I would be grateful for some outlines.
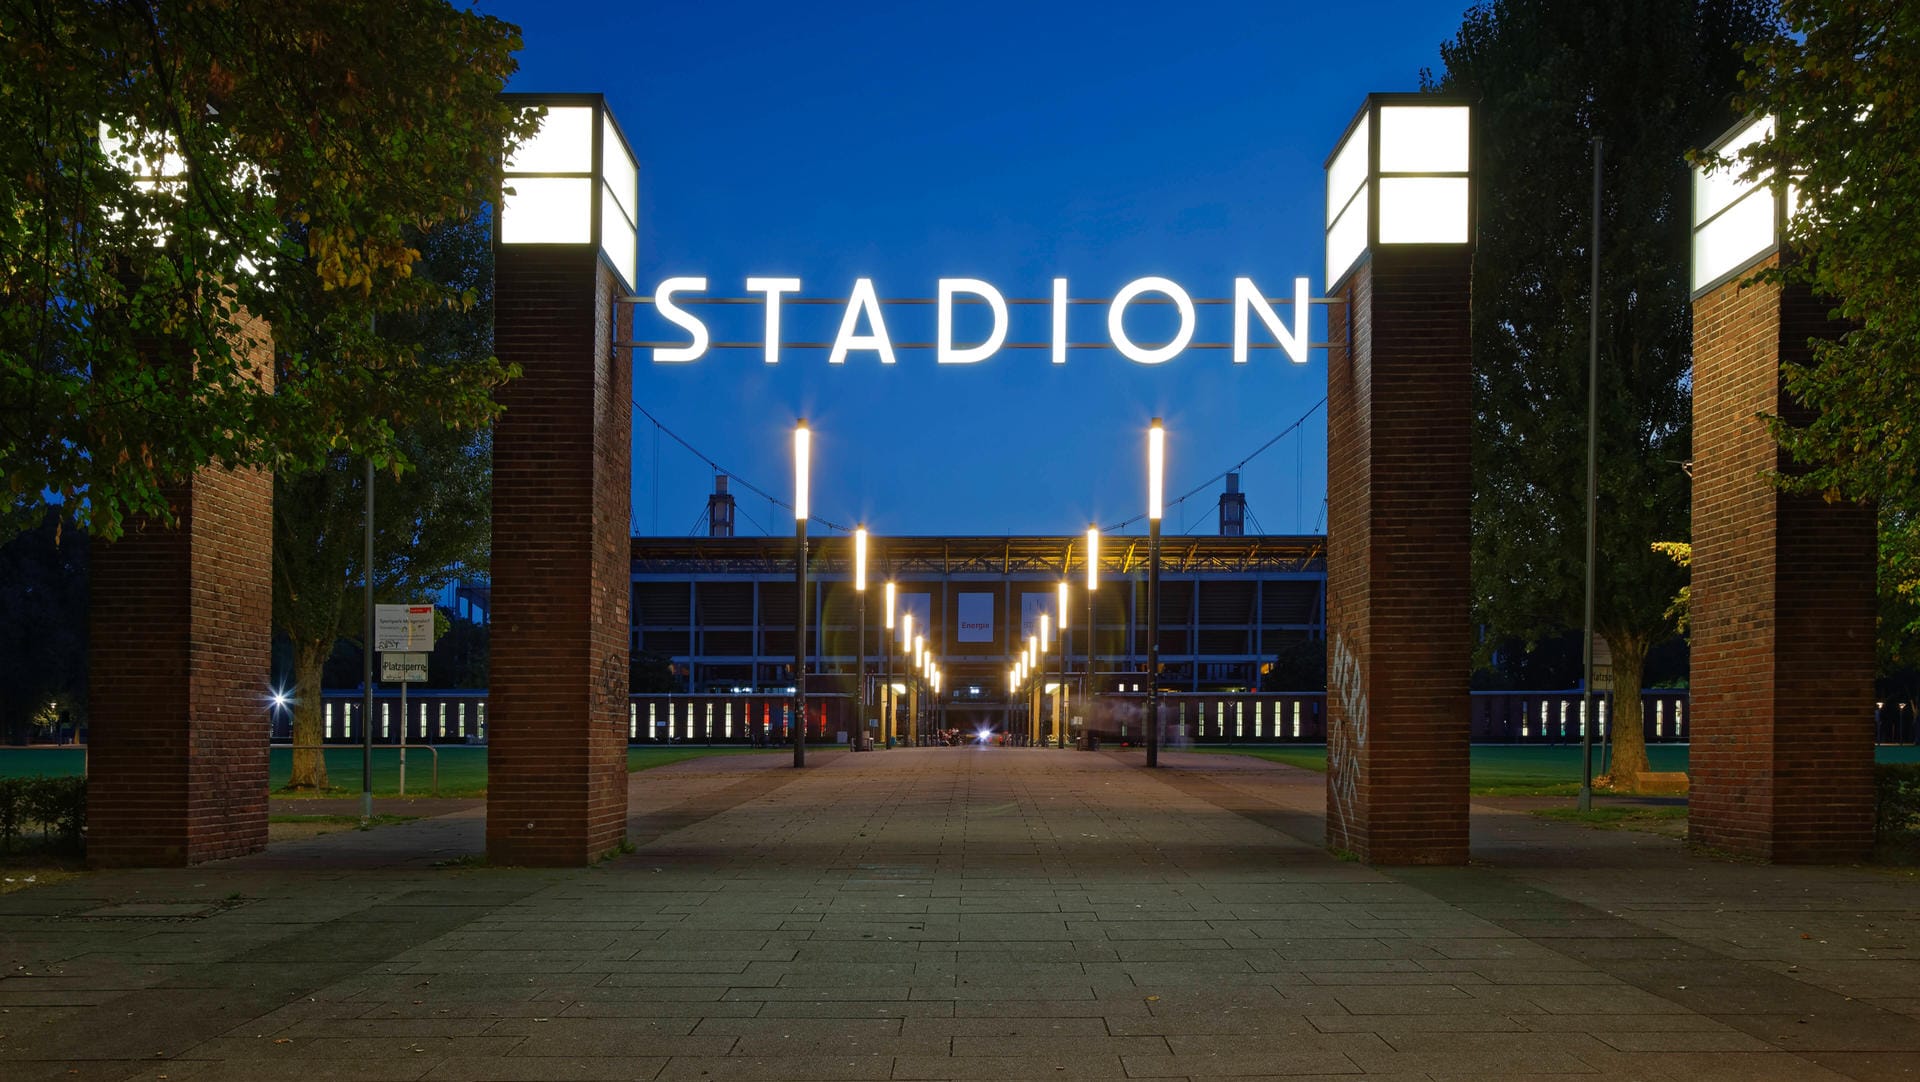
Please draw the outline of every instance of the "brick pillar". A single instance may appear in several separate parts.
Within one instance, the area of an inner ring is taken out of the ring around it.
[[[1823,306],[1799,289],[1770,284],[1738,285],[1744,273],[1696,298],[1694,309],[1693,555],[1692,559],[1690,836],[1694,841],[1761,858],[1787,862],[1844,862],[1861,858],[1871,845],[1873,803],[1876,529],[1872,508],[1780,493],[1765,476],[1784,462],[1760,415],[1793,415],[1797,409],[1781,387],[1781,361],[1807,359],[1809,339],[1834,333]]]
[[[619,844],[624,836],[627,807],[626,749],[629,651],[631,370],[629,352],[612,348],[616,299],[626,292],[594,247],[583,245],[496,246],[496,352],[524,372],[499,395],[504,409],[494,434],[491,668],[487,853],[496,864],[582,865]]]
[[[94,547],[91,566],[88,860],[96,867],[179,866],[259,851],[266,846],[272,613],[272,473],[209,467],[168,491],[177,526],[133,520],[120,540]],[[265,322],[253,321],[245,330],[259,377],[272,385],[272,346]]]
[[[1469,606],[1470,388],[1470,247],[1381,246],[1333,290],[1345,303],[1329,307],[1329,502],[1327,556],[1328,714],[1328,844],[1377,864],[1459,864],[1467,862],[1471,651]]]

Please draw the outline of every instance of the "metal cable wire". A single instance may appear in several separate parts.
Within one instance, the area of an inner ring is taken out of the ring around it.
[[[1301,426],[1326,403],[1328,399],[1324,396],[1293,422],[1236,463],[1219,472],[1178,497],[1166,502],[1165,506],[1176,506],[1207,489],[1214,483],[1241,469],[1249,462],[1270,448],[1281,439]],[[1143,512],[1130,518],[1102,528],[1105,533],[1115,533],[1145,518],[1147,513]]]
[[[765,499],[774,506],[791,511],[793,506],[735,472],[727,469],[669,428],[634,398],[632,407],[654,425],[656,431],[663,432],[718,474],[724,474],[744,488]],[[1305,412],[1253,451],[1176,498],[1168,501],[1165,506],[1177,506],[1206,490],[1229,474],[1239,470],[1291,433],[1297,430],[1326,404],[1327,400],[1324,396]],[[851,534],[854,528],[811,514],[808,520],[842,533]],[[1143,512],[1130,518],[1102,528],[1104,533],[1115,533],[1147,517]]]

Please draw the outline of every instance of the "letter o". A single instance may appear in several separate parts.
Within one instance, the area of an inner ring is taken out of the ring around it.
[[[1143,277],[1130,282],[1119,291],[1111,302],[1108,314],[1109,337],[1114,347],[1126,358],[1139,364],[1158,365],[1180,354],[1191,341],[1195,330],[1195,310],[1189,294],[1175,282],[1162,277]],[[1172,300],[1179,312],[1179,329],[1173,340],[1158,348],[1146,349],[1134,343],[1126,334],[1124,326],[1125,308],[1141,294],[1148,292],[1162,293]]]

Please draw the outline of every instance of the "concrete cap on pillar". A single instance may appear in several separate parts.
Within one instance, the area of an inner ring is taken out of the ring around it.
[[[637,160],[601,94],[505,94],[501,99],[523,110],[545,109],[539,131],[516,149],[505,164],[505,188],[496,219],[496,244],[590,245],[596,247],[629,291],[637,278]]]
[[[1778,250],[1785,223],[1785,206],[1793,201],[1791,187],[1783,201],[1769,169],[1747,177],[1749,163],[1740,159],[1743,151],[1772,138],[1775,122],[1772,116],[1753,116],[1743,120],[1706,148],[1707,163],[1692,166],[1692,201],[1691,294],[1695,299],[1742,274]]]
[[[1470,177],[1474,154],[1471,104],[1461,99],[1431,94],[1370,94],[1327,161],[1326,282],[1331,290],[1371,251],[1382,245],[1468,246],[1474,242],[1475,199]]]

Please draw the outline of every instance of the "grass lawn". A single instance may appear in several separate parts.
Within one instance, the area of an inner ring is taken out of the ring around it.
[[[1581,773],[1581,749],[1577,746],[1530,746],[1476,745],[1471,752],[1470,790],[1476,795],[1577,795]],[[1326,749],[1323,744],[1263,747],[1198,747],[1185,749],[1213,753],[1250,755],[1316,771],[1326,770]],[[1686,771],[1689,748],[1684,745],[1648,745],[1650,764],[1655,771]],[[1879,762],[1920,762],[1920,748],[1899,745],[1878,747],[1877,758]],[[1605,766],[1600,747],[1595,748],[1595,769],[1598,774]]]
[[[484,797],[487,775],[485,746],[449,745],[438,748],[439,797]],[[84,752],[75,748],[0,748],[0,776],[77,776],[84,771]],[[677,745],[666,747],[632,747],[627,752],[627,768],[633,772],[712,755],[791,753],[787,748],[716,747]],[[324,752],[331,789],[315,796],[347,798],[360,796],[361,749],[349,747],[330,747]],[[434,753],[410,748],[407,755],[407,796],[433,796]],[[373,758],[373,788],[376,796],[398,795],[399,763],[397,748],[376,746]],[[291,750],[275,747],[269,756],[269,786],[276,792],[286,785],[291,769]]]

